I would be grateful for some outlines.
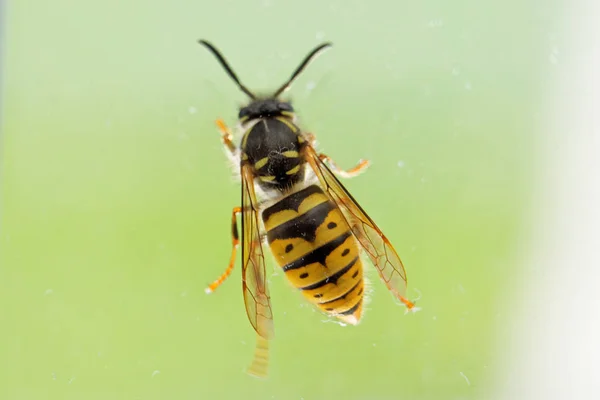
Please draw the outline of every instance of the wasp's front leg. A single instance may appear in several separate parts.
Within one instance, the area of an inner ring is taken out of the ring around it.
[[[230,130],[222,119],[217,119],[216,124],[221,134],[222,141],[225,147],[232,157],[237,157],[239,150],[235,145],[232,140],[233,136]]]
[[[237,249],[239,245],[239,236],[237,226],[237,214],[241,213],[242,209],[241,207],[235,207],[232,212],[232,219],[231,223],[232,235],[232,250],[229,264],[227,268],[221,276],[208,286],[205,290],[206,293],[211,293],[225,281],[229,276],[234,268],[236,256]]]
[[[305,132],[307,133],[304,133],[304,137],[312,147],[315,147],[317,143],[315,135],[309,132]]]

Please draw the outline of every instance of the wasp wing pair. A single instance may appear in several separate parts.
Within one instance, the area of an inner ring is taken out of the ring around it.
[[[273,335],[273,316],[268,288],[265,260],[262,244],[259,220],[260,209],[254,189],[254,178],[250,164],[242,167],[242,267],[243,290],[245,306],[249,320],[259,336],[254,362],[248,371],[253,375],[262,376],[266,375],[267,353],[267,342]],[[377,270],[380,277],[392,294],[410,310],[417,311],[413,303],[404,297],[407,282],[405,270],[400,258],[384,234],[342,184],[328,165],[325,157],[320,157],[312,145],[307,145],[305,156],[308,164],[318,179],[319,183],[329,198],[342,212],[355,237]]]

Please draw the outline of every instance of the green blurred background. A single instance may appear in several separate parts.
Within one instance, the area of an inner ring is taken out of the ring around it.
[[[535,157],[536,113],[546,73],[557,59],[553,41],[560,28],[559,2],[525,1],[479,2],[474,0],[402,2],[366,1],[201,1],[143,2],[57,0],[12,2],[5,10],[2,67],[2,187],[0,277],[0,399],[193,399],[216,398],[273,399],[485,399],[498,384],[500,351],[494,346],[500,322],[510,313],[507,303],[524,230],[521,220],[529,211],[531,160]],[[339,327],[308,306],[269,264],[276,331],[269,380],[259,381],[243,373],[253,355],[254,335],[243,307],[239,263],[231,278],[213,296],[204,295],[204,287],[224,270],[230,254],[230,211],[240,200],[240,187],[233,180],[213,121],[220,116],[233,126],[239,105],[247,101],[206,50],[196,43],[197,38],[209,39],[221,49],[247,86],[258,91],[278,88],[309,50],[324,39],[335,45],[308,68],[288,93],[306,130],[317,133],[322,150],[346,168],[365,157],[374,163],[365,175],[344,182],[393,242],[406,265],[411,299],[419,296],[420,313],[405,316],[372,271],[373,291],[367,312],[359,327]]]

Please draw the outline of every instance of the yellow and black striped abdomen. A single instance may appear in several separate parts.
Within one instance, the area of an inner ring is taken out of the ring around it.
[[[262,215],[270,248],[277,262],[283,269],[287,277],[294,286],[300,289],[306,298],[325,312],[332,315],[347,323],[355,324],[359,321],[362,311],[364,284],[362,262],[360,258],[358,245],[339,208],[327,197],[319,186],[312,185],[283,199],[263,211]]]

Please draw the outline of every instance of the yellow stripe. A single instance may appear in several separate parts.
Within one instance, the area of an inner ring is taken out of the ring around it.
[[[291,283],[297,287],[305,287],[321,281],[326,277],[336,273],[348,265],[358,254],[358,249],[351,235],[346,241],[328,255],[325,261],[326,265],[315,263],[307,264],[303,267],[286,271],[286,276]],[[276,250],[284,249],[287,243],[295,243],[298,248],[298,252],[293,253],[296,255],[303,250],[306,252],[295,257],[291,256],[283,261],[292,261],[301,257],[310,251],[319,247],[298,239],[294,240],[285,240],[286,244],[276,242],[284,242],[276,239],[270,247],[274,254]],[[356,265],[360,263],[360,258],[348,274],[343,275],[351,281],[343,288],[345,292],[356,283],[360,277],[352,278]],[[336,293],[327,294],[326,298],[321,299],[318,301],[326,301],[336,297]],[[347,248],[351,250],[346,256],[342,256],[343,251]],[[279,259],[287,255],[282,251],[279,252]],[[308,272],[308,276],[302,278],[299,276]],[[344,281],[341,277],[337,284],[339,285]],[[324,286],[320,290],[325,291]]]
[[[297,151],[293,150],[288,150],[290,151],[285,151],[282,153],[281,154],[286,157],[289,158],[296,158],[300,155],[299,154]]]
[[[332,301],[325,303],[320,303],[317,301],[319,307],[324,311],[330,313],[342,312],[351,308],[357,304],[362,298],[364,294],[364,283],[362,279],[358,281],[357,286],[352,290],[344,295],[344,296]],[[359,291],[362,294],[358,295]],[[332,310],[327,310],[329,308]]]
[[[242,139],[241,146],[242,150],[245,150],[249,134],[250,131],[246,131]]]
[[[314,193],[304,199],[298,208],[298,215],[304,214],[318,205],[326,201],[328,201],[328,197],[322,192],[318,193]]]
[[[362,262],[359,258],[352,268],[341,277],[338,279],[337,284],[328,283],[316,289],[308,290],[303,290],[302,293],[308,301],[314,304],[333,300],[341,296],[349,290],[362,278],[363,268]],[[336,272],[332,272],[319,264],[310,264],[312,265],[298,269],[301,270],[305,269],[307,272],[320,273],[324,274],[321,279]],[[301,282],[303,283],[308,280],[301,281],[299,277],[292,277],[290,273],[291,271],[286,272],[286,276],[295,287]],[[355,272],[358,272],[356,278],[352,278]],[[316,294],[320,294],[320,297],[315,297]],[[323,268],[322,272],[319,270]]]
[[[286,222],[295,218],[299,215],[295,210],[291,209],[287,209],[278,212],[270,216],[268,220],[264,222],[266,231],[268,231]]]
[[[288,126],[292,131],[292,132],[296,133],[298,130],[298,128],[286,118],[280,117],[276,117],[276,119]]]
[[[268,220],[264,222],[267,231],[272,229],[282,224],[307,212],[321,203],[328,201],[327,196],[323,193],[313,193],[313,194],[305,198],[300,205],[297,212],[293,209],[286,209],[278,212],[270,216]],[[281,201],[285,201],[285,197],[284,199]]]
[[[275,180],[275,176],[258,176],[260,177],[258,178],[264,182],[271,182]]]
[[[255,169],[259,169],[261,168],[268,163],[269,159],[269,157],[265,157],[257,161],[254,165]]]
[[[277,261],[284,265],[293,261],[308,253],[314,249],[322,246],[343,234],[349,230],[348,226],[343,217],[340,210],[336,208],[330,211],[323,223],[316,229],[314,242],[309,242],[304,237],[299,237],[283,239],[275,239],[270,244],[270,248]],[[339,254],[338,257],[331,258],[328,262],[327,268],[334,272],[339,270],[345,266],[347,262],[358,255],[358,248],[351,237],[344,242],[345,248],[331,254]],[[271,231],[275,227],[281,224],[279,221],[286,222],[298,216],[293,210],[285,210],[271,216],[265,224],[267,231]],[[314,276],[301,286],[313,283],[319,280]],[[340,255],[347,247],[349,251],[344,257]],[[336,224],[335,228],[331,229],[327,226],[332,222]],[[285,252],[285,248],[291,244],[293,250]],[[304,202],[300,207],[304,207]],[[314,209],[313,205],[310,209]]]
[[[293,175],[297,173],[298,173],[299,169],[300,169],[300,165],[297,165],[297,166],[287,171],[286,172],[287,175]]]

